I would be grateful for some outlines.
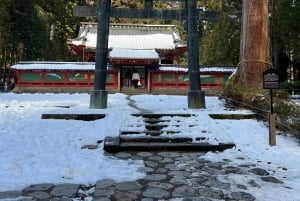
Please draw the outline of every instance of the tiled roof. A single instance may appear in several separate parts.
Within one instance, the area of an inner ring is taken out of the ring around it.
[[[153,59],[158,60],[159,58],[159,57],[158,53],[154,50],[135,49],[114,48],[113,48],[109,54],[109,58],[126,59]]]
[[[93,70],[95,69],[95,63],[91,62],[21,62],[17,64],[10,67],[13,69],[20,70],[39,70],[43,69],[54,70]]]
[[[54,62],[56,61],[50,62],[36,62],[30,61],[26,62],[24,61],[10,67],[13,69],[22,70],[39,70],[43,69],[52,70],[94,70],[95,68],[95,63],[93,62]],[[226,72],[230,73],[235,72],[237,68],[236,67],[228,66],[229,67],[223,66],[213,66],[207,67],[203,66],[199,68],[201,73],[202,72]],[[183,67],[184,66],[168,65],[160,65],[158,69],[158,70],[163,71],[179,71],[188,72],[188,68],[187,66]]]
[[[236,71],[237,69],[236,67],[230,66],[200,66],[199,68],[200,72],[221,72],[232,73]],[[158,69],[156,70],[165,71],[177,71],[188,72],[189,69],[188,66],[179,66],[171,64],[167,64],[165,65],[159,65]]]
[[[208,66],[210,67],[204,66],[200,66],[199,70],[201,71],[199,72],[223,72],[232,73],[236,71],[237,69],[236,67],[228,66]],[[167,65],[160,65],[158,69],[158,70],[163,71],[177,71],[188,72],[188,70],[189,70],[187,66],[183,67],[184,66]]]
[[[140,49],[173,50],[177,47],[186,47],[186,42],[182,41],[179,35],[178,31],[174,25],[163,25],[125,24],[110,24],[109,40],[108,45],[108,49],[117,48]],[[85,47],[94,49],[96,47],[97,33],[97,23],[82,23],[79,33],[77,38],[69,40],[69,43],[76,45],[84,45]]]

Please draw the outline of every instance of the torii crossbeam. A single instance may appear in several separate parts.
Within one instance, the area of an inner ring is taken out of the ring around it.
[[[187,14],[185,10],[161,10],[153,9],[153,5],[151,4],[150,3],[148,7],[146,3],[149,2],[146,0],[145,3],[144,9],[130,8],[122,8],[110,7],[110,17],[119,18],[135,18],[146,19],[169,20],[186,20],[187,16]],[[97,11],[97,7],[95,6],[75,6],[73,9],[73,15],[79,17],[96,17]],[[204,11],[201,9],[196,8],[197,15],[199,20],[208,21],[214,21],[218,20],[219,16],[219,13],[214,11]]]

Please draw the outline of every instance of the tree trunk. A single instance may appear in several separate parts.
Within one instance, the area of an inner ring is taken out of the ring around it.
[[[270,55],[269,23],[268,0],[243,0],[242,34],[241,39],[241,53],[240,64],[239,68],[238,79],[240,83],[243,87],[258,88],[262,88],[263,84],[262,75],[264,71],[272,66]]]

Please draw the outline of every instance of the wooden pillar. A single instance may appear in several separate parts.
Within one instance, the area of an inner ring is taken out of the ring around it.
[[[241,39],[241,57],[239,73],[240,73],[240,78],[243,86],[261,88],[263,83],[262,76],[263,72],[269,68],[272,67],[270,55],[269,23],[268,0],[243,0],[242,34]]]
[[[119,66],[119,71],[118,69],[117,75],[115,79],[117,79],[115,82],[117,81],[117,91],[120,92],[121,92],[122,79],[121,72],[122,66]]]
[[[152,80],[151,82],[152,76],[151,78],[152,72],[150,69],[147,71],[147,93],[150,93],[151,91],[151,86]]]
[[[185,2],[187,13],[187,33],[188,65],[189,80],[188,103],[188,108],[198,109],[203,108],[205,108],[205,95],[203,91],[201,91],[201,85],[199,65],[199,54],[198,39],[197,20],[198,18],[196,10],[197,4],[196,0],[186,0],[186,4]]]
[[[88,84],[89,82],[88,87],[91,87],[91,83],[93,83],[92,76],[92,72],[90,71],[88,71],[88,79],[87,77],[88,81]]]
[[[21,78],[23,77],[21,77],[22,71],[21,70],[17,70],[17,81],[18,79],[17,85],[19,89],[21,85],[22,84],[20,84],[22,80]]]
[[[90,109],[100,109],[107,108],[108,91],[106,89],[106,76],[107,72],[108,52],[108,44],[109,26],[110,12],[110,8],[111,0],[99,0],[98,6],[97,19],[97,34],[96,55],[96,59],[94,77],[94,90],[91,91],[90,100]]]
[[[43,70],[40,72],[41,76],[41,86],[44,87],[45,85],[45,71]]]
[[[69,85],[68,78],[69,71],[67,70],[61,72],[64,74],[64,86],[68,86]]]
[[[217,80],[216,81],[217,83],[217,87],[218,89],[222,89],[223,86],[221,76],[222,75],[220,72],[216,74],[217,76]]]
[[[148,10],[152,10],[153,8],[153,0],[144,0],[144,9]]]

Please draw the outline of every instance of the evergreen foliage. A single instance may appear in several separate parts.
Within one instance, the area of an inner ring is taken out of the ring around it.
[[[81,60],[81,58],[75,56],[68,49],[66,43],[68,39],[76,37],[81,21],[96,21],[96,18],[80,18],[72,16],[72,7],[79,4],[97,5],[98,0],[1,0],[0,9],[0,62],[1,66],[10,65],[21,60],[43,60],[72,61]],[[237,65],[239,60],[240,33],[241,27],[241,0],[200,0],[196,3],[198,7],[203,7],[208,11],[219,11],[220,15],[219,21],[215,22],[211,22],[199,21],[199,56],[201,65]],[[287,67],[291,64],[289,52],[293,54],[292,62],[297,70],[300,59],[300,26],[298,22],[300,21],[300,2],[288,0],[271,0],[270,2],[272,39],[273,43],[272,48],[275,66],[282,68],[281,73],[285,81]],[[122,19],[112,18],[111,23],[133,23],[156,24],[176,24],[183,39],[185,39],[184,21],[170,20],[166,21],[150,19]],[[112,0],[112,6],[123,8],[138,8],[142,9],[144,6],[144,0]],[[184,8],[184,1],[154,1],[154,9],[180,9]]]
[[[70,53],[67,47],[66,42],[68,38],[72,38],[76,36],[76,30],[81,19],[74,18],[72,15],[72,7],[78,2],[74,0],[38,0],[2,0],[0,6],[0,60],[2,66],[8,66],[22,60],[54,60],[58,61],[74,59],[74,55]]]
[[[200,62],[204,65],[237,65],[239,58],[240,35],[241,23],[241,3],[237,1],[236,2],[222,1],[211,1],[207,6],[208,9],[217,10],[220,14],[220,18],[218,22],[211,23],[205,22],[202,32],[200,40]]]
[[[274,65],[279,69],[281,77],[281,81],[287,80],[287,69],[292,65],[294,68],[295,75],[295,79],[300,80],[300,43],[300,23],[299,25],[300,17],[300,2],[292,0],[272,0],[271,19],[271,23],[272,37],[273,47],[272,47],[274,59]]]

